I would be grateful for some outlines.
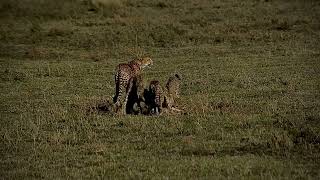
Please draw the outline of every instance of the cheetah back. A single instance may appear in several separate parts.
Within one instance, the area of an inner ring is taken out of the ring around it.
[[[176,75],[170,77],[167,82],[166,84],[166,88],[168,95],[170,95],[174,97],[175,98],[179,97],[180,91],[180,87],[181,79],[179,75],[178,74],[174,74]]]

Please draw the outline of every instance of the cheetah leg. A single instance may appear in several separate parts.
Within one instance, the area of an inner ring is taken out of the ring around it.
[[[115,104],[118,100],[119,96],[119,84],[117,81],[116,83],[115,96],[113,97],[113,101]]]
[[[171,110],[181,112],[183,111],[174,107],[171,107]]]
[[[169,110],[173,110],[172,109],[174,102],[172,101],[174,101],[172,97],[173,96],[168,95],[170,96],[167,96],[167,106]]]
[[[158,95],[156,98],[155,104],[156,102],[156,105],[154,109],[155,111],[155,115],[160,115],[161,110],[160,106],[161,108],[161,99]]]
[[[155,114],[158,115],[159,115],[160,111],[159,113],[159,107],[155,107]]]
[[[115,106],[117,113],[118,113],[120,109],[121,114],[125,108],[123,104],[123,93],[127,92],[126,91],[127,83],[129,82],[125,81],[121,81],[121,80],[117,83],[119,83],[118,86],[118,91],[116,100],[115,105]]]
[[[119,109],[121,106],[121,99],[122,89],[123,83],[122,85],[120,80],[119,82],[119,73],[117,69],[117,73],[116,71],[114,78],[116,87],[115,90],[115,96],[113,98],[114,108],[114,112],[118,113]]]
[[[126,114],[126,109],[127,103],[129,96],[130,93],[132,89],[133,85],[133,79],[131,78],[128,83],[127,90],[126,89],[126,94],[122,109],[122,113],[125,114]]]

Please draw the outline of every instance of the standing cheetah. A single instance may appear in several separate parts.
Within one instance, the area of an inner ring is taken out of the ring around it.
[[[141,73],[144,68],[149,66],[153,64],[153,62],[150,57],[146,57],[142,58],[136,59],[127,63],[123,63],[118,65],[116,71],[115,77],[116,91],[113,100],[115,104],[117,112],[121,106],[123,115],[124,114],[126,113],[126,108],[128,97],[137,76],[141,75]],[[122,98],[123,94],[125,97],[125,99]]]
[[[127,114],[139,114],[141,113],[145,114],[146,112],[145,105],[144,90],[145,92],[144,86],[144,82],[142,74],[133,77],[133,84],[129,94],[128,93],[128,97],[126,109]]]

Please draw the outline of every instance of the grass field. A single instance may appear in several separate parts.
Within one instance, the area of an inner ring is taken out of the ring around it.
[[[176,0],[129,0],[125,1],[101,0],[96,4],[78,0],[9,0],[0,2],[0,169],[0,177],[4,179],[46,178],[51,179],[69,178],[152,179],[210,179],[214,178],[243,179],[320,179],[320,2],[315,0]],[[141,56],[150,56],[154,61],[153,67],[144,71],[145,82],[158,78],[163,84],[172,73],[180,73],[183,77],[180,104],[187,112],[182,115],[145,116],[139,115],[115,116],[97,111],[87,111],[93,106],[111,99],[114,93],[113,73],[117,64]]]

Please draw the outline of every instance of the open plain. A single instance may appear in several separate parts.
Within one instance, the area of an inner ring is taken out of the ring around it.
[[[109,178],[114,179],[261,179],[320,179],[320,2],[315,0],[152,0],[103,0],[91,2],[78,0],[7,0],[0,3],[0,177],[6,179],[44,178],[49,179]],[[140,56],[150,56],[154,62],[153,67],[144,71],[145,82],[156,79],[164,83],[171,74],[178,73],[182,75],[181,93],[179,102],[186,112],[181,115],[144,116],[140,115],[115,116],[93,107],[112,99],[114,92],[114,72],[116,65]]]

